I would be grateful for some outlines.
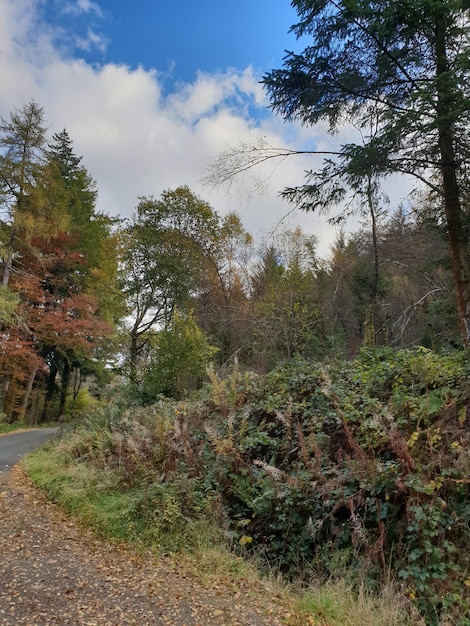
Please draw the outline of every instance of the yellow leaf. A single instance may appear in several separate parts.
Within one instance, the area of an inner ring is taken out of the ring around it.
[[[245,545],[251,543],[252,543],[253,539],[251,536],[243,535],[240,539],[239,541],[240,545],[244,546]]]

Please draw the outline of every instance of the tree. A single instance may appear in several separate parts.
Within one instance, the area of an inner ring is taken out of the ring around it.
[[[59,133],[54,134],[46,152],[47,162],[52,171],[52,176],[57,182],[62,192],[64,207],[69,219],[66,230],[76,238],[75,246],[83,252],[88,260],[88,265],[93,265],[96,256],[99,252],[100,233],[95,234],[97,217],[95,207],[97,195],[96,184],[86,169],[81,164],[82,157],[77,156],[73,150],[73,142],[65,129]]]
[[[229,213],[220,220],[207,259],[204,279],[200,292],[195,300],[195,311],[200,325],[219,349],[218,358],[220,366],[239,362],[240,356],[247,357],[251,352],[251,317],[249,311],[248,288],[252,250],[252,237],[243,227],[240,217],[234,213]]]
[[[17,362],[22,357],[23,369],[18,365],[12,373],[15,380],[29,380],[23,391],[20,387],[19,395],[23,397],[21,414],[23,414],[28,404],[28,398],[38,373],[42,373],[41,379],[44,383],[45,391],[43,419],[50,419],[63,414],[71,372],[73,368],[79,368],[95,355],[95,350],[112,330],[109,324],[102,321],[97,313],[97,304],[95,299],[84,292],[80,285],[80,268],[86,261],[78,252],[70,249],[69,238],[65,233],[51,239],[45,240],[33,239],[34,248],[41,254],[23,254],[22,261],[24,271],[13,276],[11,283],[21,299],[19,307],[20,314],[25,323],[26,330],[10,329],[7,338],[17,340],[13,347]],[[52,405],[57,393],[56,378],[59,373],[61,381],[59,402],[56,413],[52,413]],[[11,357],[11,350],[5,349],[5,361],[7,365]]]
[[[47,177],[44,161],[44,150],[46,129],[43,109],[34,102],[30,102],[21,109],[12,111],[8,120],[2,119],[0,125],[0,239],[1,278],[2,290],[0,296],[2,301],[1,328],[1,370],[0,408],[10,413],[7,395],[11,398],[15,380],[23,367],[37,369],[31,340],[23,335],[28,331],[18,313],[20,295],[10,288],[11,274],[21,266],[20,258],[23,251],[30,246],[32,237],[36,234],[48,231],[53,234],[62,220],[54,210],[47,206],[44,192],[47,185]]]
[[[29,397],[36,391],[38,412],[44,398],[44,417],[53,417],[49,409],[60,389],[58,412],[63,413],[71,375],[76,368],[86,368],[89,372],[91,361],[96,362],[98,344],[103,345],[112,328],[102,320],[111,318],[111,294],[116,283],[117,265],[116,247],[109,246],[112,220],[95,213],[96,190],[94,182],[72,149],[72,143],[65,130],[53,136],[53,142],[47,150],[44,110],[32,102],[11,113],[8,121],[2,120],[0,127],[0,270],[1,274],[0,301],[0,408],[6,411],[11,419],[24,417],[29,404]],[[59,374],[61,383],[58,388],[55,380]]]
[[[81,163],[82,157],[76,155],[73,149],[73,143],[66,129],[54,134],[46,152],[47,163],[56,188],[61,190],[63,207],[67,217],[66,231],[69,237],[70,248],[79,252],[86,261],[81,266],[81,288],[98,300],[100,316],[110,322],[116,322],[124,315],[124,305],[118,282],[118,261],[119,251],[118,236],[113,230],[117,221],[96,211],[97,188],[96,183],[85,167]]]
[[[208,365],[218,349],[211,345],[207,336],[199,327],[192,311],[184,313],[175,309],[168,325],[157,333],[152,338],[148,361],[143,380],[143,396],[146,402],[152,402],[161,394],[181,400],[189,391],[196,389],[205,375]]]
[[[2,270],[2,286],[8,286],[16,252],[19,244],[23,247],[28,244],[33,236],[44,235],[52,235],[64,226],[66,217],[61,203],[51,202],[53,186],[45,164],[45,141],[46,129],[43,109],[34,102],[30,102],[21,109],[10,113],[10,120],[1,120],[0,131],[0,211],[2,215],[0,223]]]
[[[180,187],[173,191],[163,191],[160,201],[151,197],[141,199],[135,215],[123,233],[125,249],[123,255],[122,286],[127,302],[130,321],[129,336],[129,368],[131,384],[136,384],[138,380],[138,356],[143,353],[150,338],[152,329],[163,327],[169,323],[177,306],[182,310],[189,305],[190,299],[197,291],[203,279],[206,259],[217,233],[218,218],[210,206],[191,192],[188,187]]]
[[[373,259],[375,245],[368,224],[347,236],[341,231],[332,246],[325,276],[326,288],[323,315],[325,328],[335,352],[347,356],[353,356],[363,343],[369,322],[370,303],[374,295],[376,304],[375,325],[375,344],[380,345],[390,345],[404,347],[417,344],[431,348],[447,348],[458,345],[458,327],[453,299],[451,273],[444,238],[431,217],[423,219],[428,211],[421,198],[415,207],[401,207],[388,218],[380,220],[377,230],[377,242],[381,249],[379,281],[376,281]]]
[[[307,211],[333,204],[345,197],[345,186],[395,173],[413,175],[441,197],[446,224],[462,341],[464,345],[470,345],[470,280],[462,190],[468,187],[470,91],[469,37],[470,33],[469,6],[465,0],[385,0],[371,2],[342,0],[292,0],[301,20],[290,29],[299,37],[309,37],[309,44],[301,54],[290,52],[286,55],[283,69],[274,70],[264,76],[263,82],[270,96],[272,108],[288,121],[296,120],[307,126],[326,120],[332,133],[345,123],[354,123],[363,133],[361,142],[343,145],[338,153],[328,158],[322,170],[308,173],[309,179],[305,186],[284,191],[286,196]],[[372,125],[375,133],[366,134]]]
[[[284,272],[284,268],[280,252],[273,243],[267,246],[265,245],[261,251],[260,258],[256,264],[251,279],[251,298],[255,301],[263,297],[266,293],[271,285],[278,283]]]
[[[316,238],[305,236],[299,228],[294,231],[286,231],[277,238],[276,244],[266,248],[253,276],[251,297],[254,322],[254,352],[258,368],[265,370],[274,367],[280,360],[289,359],[298,356],[317,358],[323,356],[325,341],[321,316],[321,300],[317,278],[318,266],[315,255]]]
[[[417,343],[433,349],[439,349],[453,347],[459,344],[459,332],[452,288],[452,276],[444,234],[430,213],[426,197],[416,198],[416,207],[398,209],[383,226],[381,241],[382,259],[384,271],[388,278],[390,288],[383,304],[386,313],[383,317],[385,329],[389,344],[401,346],[409,346]]]
[[[124,312],[122,297],[118,288],[118,249],[116,237],[112,232],[113,220],[106,216],[96,212],[97,191],[95,182],[85,167],[81,165],[82,157],[76,155],[73,149],[73,142],[65,129],[58,133],[54,134],[45,153],[49,177],[52,182],[48,188],[56,191],[54,201],[60,203],[67,218],[64,232],[54,239],[56,244],[59,240],[64,244],[61,278],[65,284],[73,285],[73,293],[93,303],[93,322],[98,325],[104,321],[116,323]],[[49,392],[53,395],[55,372],[59,373],[61,379],[59,413],[64,411],[69,385],[74,369],[91,371],[90,351],[71,347],[65,349],[54,349],[51,362]],[[102,357],[106,358],[103,341],[101,341]],[[43,249],[47,242],[41,241]],[[76,260],[67,266],[69,260]],[[58,248],[55,244],[52,253]],[[105,335],[111,334],[109,328]],[[97,363],[95,369],[100,367]]]

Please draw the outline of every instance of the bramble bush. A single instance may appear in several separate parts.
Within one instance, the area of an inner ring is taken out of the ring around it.
[[[125,408],[96,428],[69,448],[78,462],[92,463],[114,472],[121,489],[134,490],[136,497],[134,509],[148,536],[191,536],[190,529],[195,520],[203,520],[213,529],[217,524],[241,554],[255,554],[293,580],[337,577],[377,588],[392,576],[429,625],[470,623],[470,387],[468,354],[464,352],[442,356],[421,348],[413,350],[366,349],[351,361],[317,362],[295,359],[261,377],[235,371],[222,381],[211,371],[211,383],[196,402],[162,402],[147,408]]]
[[[267,560],[291,577],[350,575],[376,585],[392,573],[401,583],[404,592],[418,607],[430,625],[442,623],[443,615],[450,615],[454,623],[469,624],[469,554],[470,502],[468,498],[470,461],[469,362],[465,352],[442,357],[424,349],[408,350],[375,349],[362,351],[356,360],[321,364],[296,359],[266,375],[243,392],[244,404],[227,412],[224,421],[206,426],[207,438],[204,467],[222,498],[233,536],[247,550],[263,554]]]

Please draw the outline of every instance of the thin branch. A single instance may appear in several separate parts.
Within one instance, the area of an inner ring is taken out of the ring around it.
[[[260,142],[252,144],[246,143],[242,143],[238,146],[221,153],[213,164],[209,169],[207,174],[202,180],[203,184],[214,187],[230,182],[237,176],[250,170],[255,167],[271,160],[280,159],[284,159],[290,156],[307,155],[318,155],[341,156],[342,152],[334,151],[298,150],[286,148],[277,148],[269,145],[262,140]]]

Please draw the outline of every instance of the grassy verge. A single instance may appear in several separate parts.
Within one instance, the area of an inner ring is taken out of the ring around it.
[[[39,425],[33,425],[22,422],[15,422],[11,424],[3,423],[0,419],[0,435],[4,434],[8,434],[16,432],[41,428],[47,428],[56,427],[58,423],[47,423]]]

